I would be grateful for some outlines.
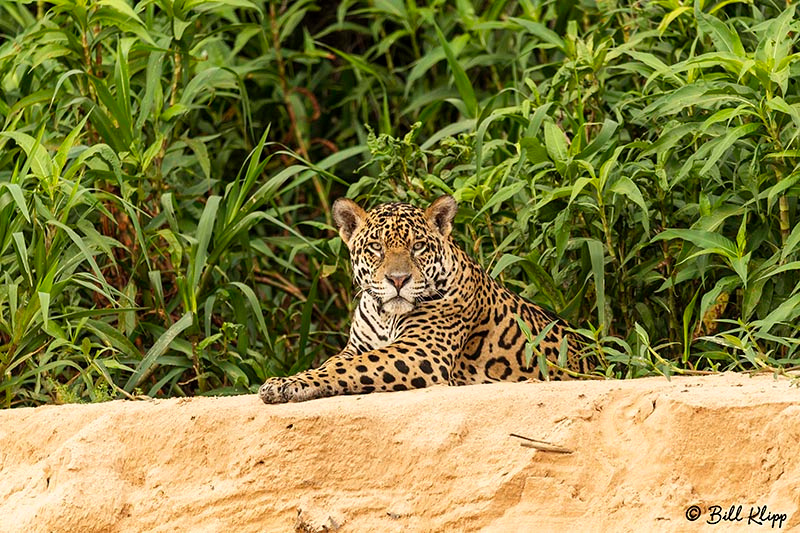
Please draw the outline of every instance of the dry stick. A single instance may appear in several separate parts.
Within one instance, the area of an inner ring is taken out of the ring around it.
[[[285,66],[281,52],[280,34],[277,25],[277,14],[275,9],[275,5],[272,1],[270,4],[270,25],[272,33],[274,49],[283,99],[290,121],[297,146],[297,150],[307,163],[310,161],[309,155],[298,124],[290,98],[290,91],[286,77]],[[318,196],[325,215],[327,224],[331,225],[332,221],[328,199],[318,175],[315,173],[312,177],[312,182]]]
[[[542,451],[555,453],[570,454],[574,453],[574,450],[559,446],[553,444],[545,441],[538,440],[512,433],[509,436],[521,439],[527,442],[521,443],[521,446],[532,448]]]

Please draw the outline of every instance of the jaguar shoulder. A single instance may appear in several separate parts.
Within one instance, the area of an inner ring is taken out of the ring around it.
[[[351,200],[339,199],[333,205],[334,220],[350,252],[355,283],[361,292],[345,348],[317,368],[283,378],[269,378],[258,391],[265,404],[301,401],[334,395],[406,390],[438,384],[461,385],[501,381],[522,381],[541,378],[538,357],[526,356],[527,337],[519,321],[524,323],[534,337],[550,328],[535,348],[553,365],[548,373],[550,379],[566,379],[573,373],[588,373],[593,365],[592,359],[581,355],[579,340],[565,321],[547,310],[527,301],[500,285],[454,243],[450,235],[457,206],[452,196],[442,196],[425,210],[405,203],[382,204],[367,212]],[[562,350],[568,351],[566,369],[555,365]]]

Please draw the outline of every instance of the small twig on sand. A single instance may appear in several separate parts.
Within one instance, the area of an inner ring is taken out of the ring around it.
[[[510,436],[524,440],[525,442],[520,443],[522,446],[536,449],[542,451],[555,453],[570,454],[574,453],[574,450],[555,445],[551,443],[511,433]]]

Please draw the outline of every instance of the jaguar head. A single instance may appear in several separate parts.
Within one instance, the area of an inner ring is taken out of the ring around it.
[[[374,299],[383,312],[393,315],[403,315],[411,312],[422,302],[439,298],[453,263],[449,237],[457,207],[455,200],[450,196],[441,196],[425,210],[405,203],[395,203],[383,204],[366,211],[349,199],[338,199],[333,206],[333,216],[341,237],[350,251],[355,283],[368,295]]]

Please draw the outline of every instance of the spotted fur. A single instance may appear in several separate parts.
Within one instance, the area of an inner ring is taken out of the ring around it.
[[[579,372],[589,372],[591,360],[580,356],[577,340],[564,321],[552,313],[523,299],[501,286],[451,240],[450,233],[457,206],[452,196],[442,196],[426,210],[403,203],[383,204],[367,212],[350,200],[340,199],[334,203],[333,214],[341,236],[350,251],[355,283],[362,291],[352,322],[348,343],[342,352],[330,358],[318,368],[284,378],[270,378],[259,390],[260,397],[266,403],[301,401],[334,395],[406,390],[439,384],[460,385],[501,381],[521,381],[541,378],[537,357],[527,360],[525,346],[528,340],[518,321],[524,322],[534,337],[553,323],[536,347],[553,364],[558,360],[563,338],[568,351],[567,368]],[[568,372],[555,366],[549,373],[551,380],[571,377]]]

